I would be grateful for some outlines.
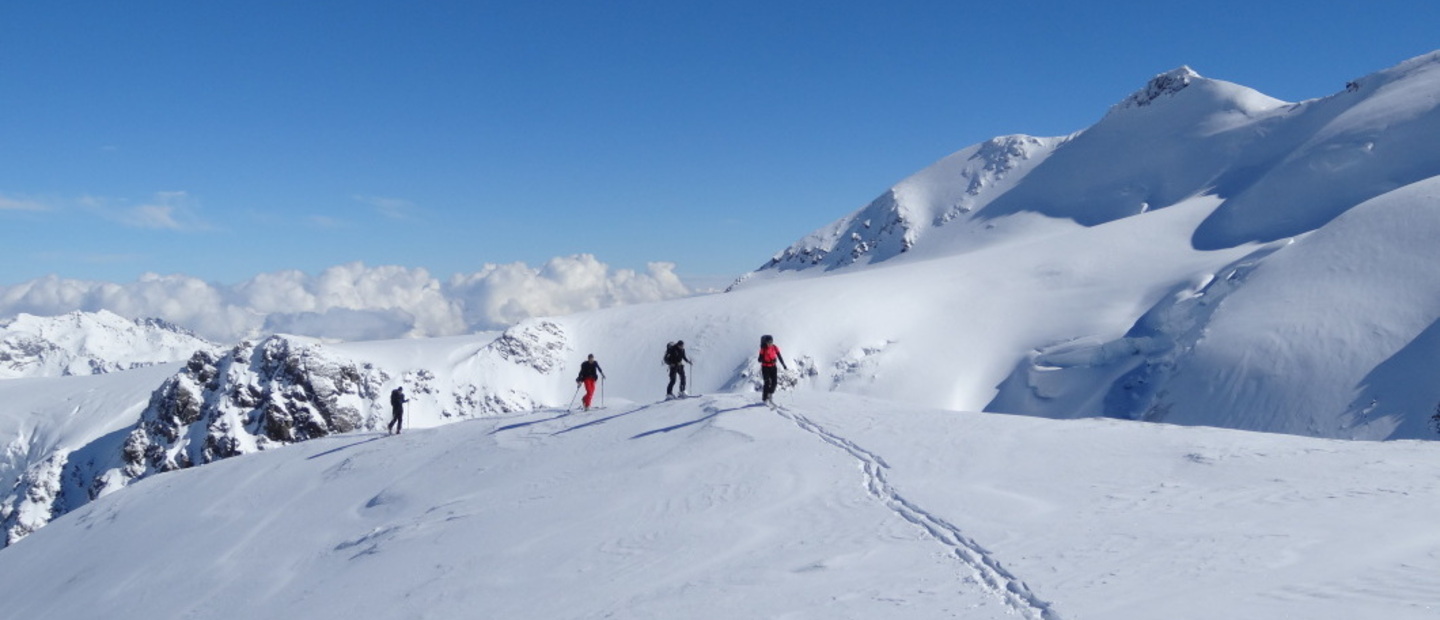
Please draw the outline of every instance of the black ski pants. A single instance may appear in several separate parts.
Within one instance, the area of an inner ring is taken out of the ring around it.
[[[768,401],[770,400],[778,385],[778,368],[774,365],[762,365],[763,391],[763,400]]]
[[[680,392],[685,394],[686,390],[686,371],[683,363],[669,365],[669,383],[667,386],[667,395],[673,395],[673,391],[678,377]]]
[[[403,407],[397,406],[392,408],[392,419],[387,426],[387,430],[392,433],[399,433],[403,427]]]

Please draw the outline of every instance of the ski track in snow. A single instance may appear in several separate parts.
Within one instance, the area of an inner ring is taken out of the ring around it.
[[[927,534],[949,549],[955,557],[975,572],[975,580],[987,590],[1001,598],[1008,607],[1023,617],[1033,620],[1060,620],[1060,616],[1051,605],[1034,594],[1025,583],[1005,569],[987,550],[961,532],[958,527],[916,505],[898,492],[889,482],[884,472],[890,468],[883,458],[828,430],[801,414],[783,406],[778,406],[773,409],[801,429],[846,452],[858,460],[865,477],[866,490],[900,517],[924,530]]]

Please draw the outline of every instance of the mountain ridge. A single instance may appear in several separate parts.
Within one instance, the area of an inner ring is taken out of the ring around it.
[[[157,318],[126,319],[113,312],[103,310],[96,312],[75,312],[55,317],[43,317],[22,313],[12,318],[0,320],[0,379],[43,376],[63,376],[104,373],[184,360],[197,350],[217,347],[185,328]]]

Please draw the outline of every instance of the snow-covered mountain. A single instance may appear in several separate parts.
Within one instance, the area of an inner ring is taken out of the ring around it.
[[[697,617],[723,601],[744,601],[735,617],[1165,617],[1427,617],[1440,604],[1431,452],[1415,442],[1341,442],[1336,439],[1436,439],[1431,419],[1440,391],[1427,377],[1440,362],[1440,254],[1440,155],[1424,143],[1440,129],[1440,52],[1355,81],[1331,97],[1291,104],[1183,68],[1158,76],[1086,130],[1062,138],[1003,137],[962,150],[896,185],[873,203],[801,240],[724,293],[526,321],[505,331],[450,338],[329,344],[285,335],[181,356],[176,363],[93,376],[0,381],[0,524],[7,530],[0,571],[30,566],[40,577],[0,581],[0,596],[21,613],[53,617],[100,604],[126,618],[151,613],[156,580],[198,594],[178,615],[226,617],[301,613],[307,617],[465,615],[477,606],[494,617]],[[773,333],[787,360],[781,411],[753,408],[758,337]],[[691,399],[662,404],[664,344],[682,338],[689,349]],[[604,367],[599,413],[570,413],[579,362],[593,352]],[[379,440],[391,387],[411,393],[411,435]],[[1049,420],[962,413],[968,411],[1129,420]],[[212,570],[191,569],[197,548]]]
[[[1076,134],[1060,138],[1002,137],[959,151],[896,185],[864,208],[798,241],[760,268],[760,273],[873,264],[913,252],[916,259],[972,251],[1028,230],[1037,215],[1094,226],[1203,197],[1217,200],[1215,211],[1194,228],[1191,244],[1198,249],[1212,250],[1297,236],[1319,228],[1364,201],[1440,174],[1440,154],[1430,143],[1440,129],[1435,100],[1440,62],[1440,51],[1351,82],[1334,96],[1288,104],[1239,85],[1203,77],[1186,66],[1160,75],[1112,108],[1097,124]]]
[[[183,360],[198,350],[211,349],[215,346],[182,328],[158,319],[127,320],[114,313],[103,310],[95,313],[77,312],[55,317],[40,317],[27,314],[0,320],[0,379],[95,374]]]
[[[1096,241],[1081,249],[1052,252],[1060,260],[1081,262],[1126,250],[1108,245],[1099,229],[1164,209],[1203,211],[1180,229],[1139,231],[1162,244],[1177,244],[1232,260],[1171,281],[1152,306],[1102,330],[1077,330],[987,357],[995,364],[1011,353],[1023,355],[986,410],[1063,417],[1102,415],[1335,437],[1381,438],[1434,436],[1430,418],[1440,394],[1422,377],[1440,361],[1427,336],[1440,316],[1440,284],[1427,268],[1435,258],[1440,153],[1430,142],[1440,131],[1440,53],[1431,53],[1349,83],[1334,96],[1298,103],[1284,103],[1242,86],[1203,77],[1186,67],[1162,74],[1110,110],[1095,126],[1066,138],[1005,137],[963,150],[900,183],[869,205],[797,242],[731,288],[736,291],[763,282],[975,253],[1005,245],[1016,262],[1051,249],[1031,247],[1045,239],[1084,234]],[[1034,320],[1038,312],[982,288],[975,291],[1008,309],[985,320]],[[985,263],[977,258],[953,263],[959,270]],[[1099,282],[1134,274],[1091,274]],[[1097,312],[1083,303],[1068,311]]]

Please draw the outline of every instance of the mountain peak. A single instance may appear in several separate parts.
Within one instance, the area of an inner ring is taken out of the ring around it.
[[[1183,65],[1177,68],[1157,75],[1150,80],[1145,87],[1133,93],[1115,107],[1119,109],[1123,109],[1148,106],[1163,97],[1173,95],[1188,87],[1192,82],[1203,77],[1188,66]]]

